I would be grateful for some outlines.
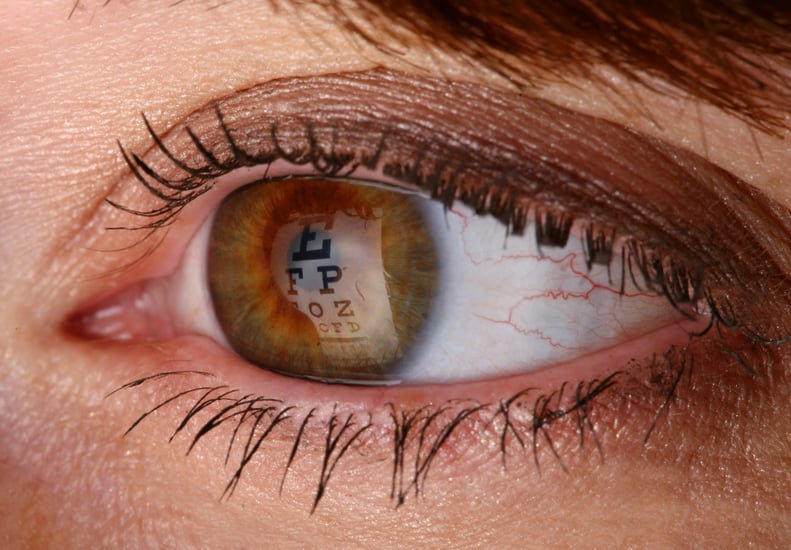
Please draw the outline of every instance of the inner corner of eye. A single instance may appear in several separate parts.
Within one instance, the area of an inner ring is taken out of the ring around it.
[[[294,179],[249,184],[227,196],[215,213],[206,245],[207,288],[221,339],[246,360],[262,368],[297,377],[350,384],[445,383],[486,379],[531,372],[592,354],[659,331],[676,331],[680,337],[678,308],[647,288],[633,272],[627,276],[612,249],[591,251],[590,236],[566,223],[573,238],[548,231],[546,219],[531,223],[522,236],[508,236],[504,225],[492,217],[480,216],[462,205],[449,209],[424,197],[360,182],[314,178]]]

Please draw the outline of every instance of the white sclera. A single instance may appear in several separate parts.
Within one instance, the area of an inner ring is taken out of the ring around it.
[[[440,255],[442,270],[438,296],[426,329],[428,337],[408,355],[400,374],[405,381],[442,382],[477,380],[533,371],[558,364],[624,343],[682,319],[682,315],[664,298],[636,288],[628,272],[621,295],[622,263],[617,249],[609,266],[595,264],[588,271],[579,227],[574,225],[566,247],[537,246],[534,225],[529,224],[522,236],[508,236],[502,223],[490,216],[478,216],[469,208],[459,204],[446,213],[440,204],[427,203],[427,213]]]

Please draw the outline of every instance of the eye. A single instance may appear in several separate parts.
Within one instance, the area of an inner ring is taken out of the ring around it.
[[[297,179],[258,182],[231,192],[190,245],[189,258],[175,275],[147,288],[154,294],[162,284],[177,332],[200,332],[228,346],[254,365],[289,375],[345,383],[444,383],[491,378],[526,372],[580,358],[601,349],[614,347],[656,330],[661,344],[686,339],[695,316],[687,303],[687,316],[649,287],[624,244],[616,245],[612,232],[572,223],[570,217],[545,215],[539,232],[532,221],[521,235],[507,235],[504,225],[490,216],[480,216],[460,203],[447,212],[441,204],[416,194],[390,190],[357,180]],[[211,303],[193,305],[191,297],[209,295]]]
[[[155,340],[159,334],[202,334],[230,348],[254,365],[284,374],[330,382],[373,384],[412,383],[447,383],[488,379],[528,372],[585,357],[597,351],[617,347],[651,333],[658,349],[687,340],[692,329],[705,327],[706,316],[697,314],[694,285],[683,289],[682,301],[668,301],[640,263],[647,248],[629,239],[618,239],[612,229],[596,228],[561,212],[534,211],[518,234],[508,234],[503,222],[458,203],[449,208],[420,194],[351,177],[343,178],[274,177],[235,189],[202,224],[175,273],[149,281],[122,301],[146,305],[129,312],[113,303],[94,313],[103,335],[116,339],[131,332],[130,327],[146,327],[133,337]],[[300,171],[280,163],[276,172]]]

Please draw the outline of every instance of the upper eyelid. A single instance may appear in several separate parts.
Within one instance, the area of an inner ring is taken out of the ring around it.
[[[311,164],[319,172],[334,174],[355,164],[383,166],[385,174],[423,188],[448,203],[457,198],[484,211],[492,211],[490,188],[499,187],[499,196],[524,201],[523,215],[539,204],[588,219],[592,223],[615,224],[633,238],[647,241],[708,272],[708,288],[720,288],[718,296],[707,296],[726,327],[743,318],[749,320],[748,336],[771,341],[786,338],[780,323],[769,326],[756,318],[771,312],[782,318],[782,289],[788,282],[791,259],[771,242],[791,232],[788,213],[745,183],[700,157],[608,122],[562,109],[544,101],[474,85],[411,76],[381,69],[366,72],[277,80],[238,92],[198,110],[164,134],[148,128],[156,143],[142,158],[124,152],[139,181],[156,190],[150,204],[129,206],[121,196],[112,202],[134,212],[152,215],[156,227],[158,214],[170,212],[156,191],[162,184],[178,210],[213,186],[213,179],[236,167],[270,163],[284,157],[297,164]],[[729,295],[736,287],[744,294],[739,298]],[[504,219],[508,226],[518,220]]]

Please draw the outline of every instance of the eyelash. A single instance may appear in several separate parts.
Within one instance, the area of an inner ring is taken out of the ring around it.
[[[496,429],[502,465],[506,469],[511,448],[530,453],[536,469],[540,471],[539,446],[542,439],[563,472],[569,473],[549,429],[562,422],[573,422],[580,449],[584,448],[586,437],[592,439],[600,459],[605,459],[590,408],[594,401],[618,385],[639,382],[625,371],[615,371],[603,378],[575,384],[571,393],[567,388],[572,384],[564,383],[556,392],[538,394],[531,388],[521,390],[495,404],[454,400],[407,410],[388,404],[393,443],[392,477],[390,497],[398,508],[411,495],[418,499],[423,491],[430,468],[453,434],[462,430],[464,424],[493,426],[499,419]],[[292,419],[291,427],[298,425],[279,487],[281,493],[316,409],[310,409],[299,418],[297,407],[286,405],[279,399],[242,393],[225,385],[200,385],[178,392],[162,401],[138,417],[125,432],[124,437],[137,428],[144,420],[164,407],[187,399],[192,394],[199,394],[169,438],[169,443],[190,427],[195,427],[186,452],[187,456],[203,437],[228,423],[233,427],[225,458],[226,466],[240,440],[245,442],[241,456],[220,498],[231,499],[247,466],[276,428]],[[319,429],[326,434],[321,470],[310,513],[315,511],[325,493],[336,466],[344,455],[354,446],[362,455],[364,446],[372,442],[363,436],[375,426],[370,413],[364,423],[359,422],[365,416],[352,413],[345,415],[334,413]],[[682,376],[691,371],[691,358],[686,358],[683,351],[671,349],[661,359],[655,356],[648,368],[659,375],[653,380],[655,394],[660,397],[660,403],[642,440],[647,443],[660,418],[672,400]],[[159,373],[127,383],[108,394],[108,398],[122,391],[170,378],[182,376],[214,377],[212,373],[197,371],[173,371]],[[200,413],[207,411],[216,408],[207,419],[199,418]],[[679,363],[670,358],[677,354],[681,356]],[[632,396],[626,391],[622,397],[628,401]],[[529,411],[523,419],[525,409]]]
[[[326,421],[315,418],[313,409],[306,411],[267,397],[248,395],[224,385],[192,387],[172,394],[137,419],[127,433],[157,410],[203,392],[188,410],[170,440],[192,426],[195,430],[188,452],[207,434],[228,423],[235,427],[228,443],[227,464],[237,439],[247,440],[238,465],[223,494],[230,498],[251,458],[278,426],[291,426],[294,442],[280,486],[281,490],[309,425],[325,434],[324,457],[312,507],[318,506],[339,460],[350,449],[366,446],[366,434],[376,422],[387,422],[394,443],[391,498],[400,506],[409,494],[420,495],[430,466],[453,435],[471,425],[497,426],[503,466],[511,447],[532,448],[533,463],[539,468],[539,447],[541,439],[564,471],[565,467],[549,428],[568,420],[573,427],[562,434],[574,433],[582,449],[588,431],[600,457],[603,453],[589,406],[603,400],[648,400],[655,411],[642,440],[647,442],[663,413],[673,403],[682,378],[693,371],[692,345],[682,349],[675,347],[640,364],[635,361],[626,369],[576,385],[564,383],[556,392],[544,393],[526,388],[496,403],[450,401],[409,410],[390,405],[389,420],[367,419],[353,413],[343,415],[334,413]],[[195,150],[192,165],[174,155],[143,114],[143,119],[155,149],[184,177],[167,176],[119,143],[122,156],[136,179],[160,204],[149,209],[135,209],[108,198],[108,204],[121,211],[152,220],[138,226],[115,226],[110,229],[142,230],[146,236],[173,223],[181,211],[193,201],[214,188],[217,178],[239,168],[266,165],[282,159],[297,165],[311,165],[316,172],[327,177],[347,177],[358,165],[374,170],[385,152],[387,132],[382,131],[375,147],[340,149],[333,140],[327,151],[310,123],[302,122],[302,138],[306,146],[286,150],[274,124],[268,129],[272,145],[268,153],[249,153],[236,143],[218,105],[213,109],[230,155],[222,159],[210,150],[187,124],[184,128]],[[583,227],[587,264],[610,262],[615,243],[620,241],[624,268],[619,277],[643,278],[655,294],[663,296],[679,311],[688,312],[684,305],[709,315],[712,322],[695,339],[715,330],[720,339],[713,349],[753,373],[743,354],[746,347],[726,345],[724,331],[739,330],[751,343],[783,343],[776,339],[764,338],[742,326],[734,312],[718,304],[716,296],[706,284],[702,271],[634,238],[623,236],[616,242],[615,231],[592,222]],[[453,177],[443,178],[444,165],[431,172],[422,170],[420,158],[413,163],[389,164],[382,170],[385,176],[416,186],[449,208],[458,199],[482,214],[492,214],[503,223],[506,234],[522,234],[530,215],[535,222],[536,240],[543,246],[565,246],[571,224],[586,217],[532,203],[507,186],[506,174],[486,187],[460,188]],[[162,373],[130,382],[116,392],[189,374],[199,376],[213,375],[187,371]],[[217,409],[206,421],[199,415]]]
[[[276,153],[268,156],[251,156],[236,145],[219,109],[215,107],[217,120],[225,135],[229,148],[237,155],[229,162],[220,162],[205,146],[189,127],[184,128],[205,164],[201,166],[188,166],[169,150],[143,113],[142,118],[155,146],[178,169],[188,174],[183,179],[169,179],[160,174],[137,155],[118,143],[122,156],[138,182],[157,199],[163,202],[162,206],[148,210],[132,209],[110,199],[107,203],[124,212],[154,220],[138,226],[120,226],[107,228],[111,230],[158,230],[171,224],[182,210],[193,201],[213,189],[216,179],[238,168],[269,165],[280,159],[295,165],[308,164],[322,176],[343,177],[354,172],[360,165],[354,153],[329,156],[319,147],[308,124],[305,128],[309,149],[289,153],[280,147],[276,128],[271,128],[270,134]],[[505,226],[506,235],[522,236],[530,216],[535,222],[535,237],[539,246],[564,247],[569,239],[571,227],[577,220],[569,213],[519,204],[512,191],[499,196],[494,188],[468,194],[460,193],[452,181],[443,181],[438,174],[422,175],[417,171],[417,162],[414,169],[397,166],[384,166],[384,174],[409,184],[415,185],[449,210],[457,200],[474,209],[477,215],[491,214]],[[638,277],[648,285],[644,290],[666,298],[672,306],[686,315],[691,314],[681,308],[682,303],[694,306],[705,294],[700,273],[645,244],[627,237],[621,241],[622,270],[620,288],[621,295],[628,276],[639,289]],[[617,240],[615,230],[591,224],[584,225],[582,237],[586,266],[590,269],[594,263],[610,265]],[[370,161],[362,163],[365,168],[375,169],[384,145],[384,135]],[[704,310],[712,313],[717,322],[723,321],[713,300],[707,296]],[[701,335],[711,330],[709,325]],[[164,192],[157,185],[169,190]]]

